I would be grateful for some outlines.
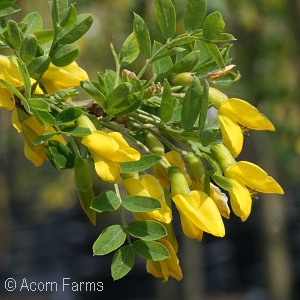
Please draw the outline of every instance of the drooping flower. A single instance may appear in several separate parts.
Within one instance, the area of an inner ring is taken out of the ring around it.
[[[222,238],[225,234],[225,228],[219,211],[215,203],[208,195],[201,191],[194,190],[190,192],[184,176],[179,167],[170,167],[168,173],[171,184],[172,198],[180,215],[181,223],[184,234],[190,238],[194,239],[201,240],[203,235],[203,231]]]
[[[52,94],[59,90],[74,86],[79,86],[81,80],[88,80],[88,76],[86,72],[81,68],[80,68],[76,62],[72,62],[70,65],[63,67],[58,67],[51,64],[48,69],[44,74],[41,80],[41,82],[45,87],[48,94]]]
[[[193,153],[190,152],[185,155],[185,160],[187,163],[189,170],[189,174],[192,182],[190,188],[194,190],[204,191],[205,169],[202,160]],[[210,181],[209,188],[209,194],[210,198],[214,201],[221,215],[229,220],[230,214],[230,210],[228,204],[228,198],[225,193],[221,192],[220,188],[215,185]]]
[[[211,145],[211,150],[217,159],[223,171],[225,176],[229,179],[233,189],[229,191],[231,207],[234,213],[244,221],[248,218],[251,212],[252,201],[251,196],[255,195],[259,192],[264,193],[269,193],[284,194],[283,190],[279,184],[261,168],[255,164],[245,161],[236,162],[232,155],[226,146],[222,144]]]
[[[147,272],[153,275],[154,277],[159,278],[163,278],[163,282],[167,282],[170,276],[178,280],[179,281],[183,279],[182,271],[179,264],[179,260],[177,256],[177,254],[174,248],[174,246],[166,239],[164,238],[159,240],[160,243],[164,245],[167,249],[170,255],[170,257],[164,260],[158,261],[151,261],[147,260],[146,267]]]
[[[235,98],[228,99],[227,96],[216,89],[210,87],[209,94],[209,100],[218,111],[218,117],[222,134],[223,141],[234,157],[237,157],[240,153],[242,149],[244,140],[243,134],[251,130],[268,130],[273,131],[275,130],[274,126],[269,119],[265,116],[256,108],[249,103],[243,100]]]
[[[189,185],[191,184],[191,180],[187,172],[186,173],[186,168],[183,160],[179,152],[174,151],[170,151],[166,153],[165,154],[162,160],[169,166],[174,166],[179,167],[182,171]],[[155,164],[152,169],[154,174],[159,180],[162,186],[167,189],[170,189],[170,185],[169,178],[167,174],[167,169],[166,169],[162,166],[159,164]]]
[[[239,155],[242,149],[244,139],[243,132],[249,129],[256,130],[267,130],[274,131],[275,129],[273,125],[270,120],[266,117],[256,108],[249,103],[241,99],[231,98],[224,102],[220,107],[218,114],[218,118],[220,122],[220,127],[224,143],[235,157]]]
[[[164,225],[167,230],[168,235],[158,241],[163,244],[167,249],[169,251],[170,257],[164,260],[158,261],[153,261],[147,260],[146,267],[147,272],[151,274],[157,278],[163,278],[163,282],[167,282],[170,276],[180,281],[183,277],[181,268],[179,264],[179,260],[177,256],[178,248],[178,243],[173,228],[172,223],[164,224]]]
[[[258,192],[265,193],[269,193],[284,194],[284,192],[280,185],[270,176],[262,169],[258,166],[250,162],[244,161],[240,161],[226,169],[224,173],[226,177],[230,179],[233,186],[233,190],[229,192],[230,196],[231,204],[233,210],[236,215],[240,217],[242,221],[245,221],[248,217],[250,215],[252,202],[251,198],[251,194],[254,195]]]
[[[88,148],[91,153],[93,157],[96,171],[99,177],[103,180],[109,182],[116,183],[120,176],[120,162],[138,161],[140,158],[140,153],[136,150],[128,145],[128,144],[125,140],[120,133],[116,132],[106,133],[101,131],[95,130],[91,134],[87,136],[82,139],[82,143]]]
[[[123,184],[128,193],[131,195],[148,196],[159,200],[161,205],[161,209],[148,212],[138,213],[134,213],[135,218],[139,220],[156,220],[165,223],[170,223],[172,219],[172,214],[171,210],[165,201],[164,191],[158,180],[153,176],[149,174],[145,174],[147,175],[142,175],[137,178],[127,178],[123,180]]]
[[[49,160],[48,159],[44,150],[45,144],[43,144],[36,146],[32,145],[33,140],[47,132],[55,132],[55,130],[50,124],[45,124],[45,127],[40,124],[33,116],[30,116],[21,121],[19,119],[17,115],[17,109],[15,109],[12,116],[13,124],[17,131],[23,135],[24,139],[24,151],[25,157],[33,163],[37,167],[41,166],[45,160]],[[62,136],[58,135],[54,135],[51,139],[57,140],[63,143],[66,143]]]

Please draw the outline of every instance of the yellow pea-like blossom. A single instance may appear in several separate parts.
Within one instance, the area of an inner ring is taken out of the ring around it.
[[[170,151],[166,153],[165,154],[162,159],[168,166],[174,166],[179,167],[182,171],[189,185],[191,184],[191,180],[190,177],[186,171],[186,168],[183,160],[179,152],[174,151]],[[159,164],[155,164],[152,169],[154,174],[159,180],[162,186],[167,189],[170,189],[170,184],[169,179],[167,173],[167,169],[166,169],[162,166]]]
[[[115,183],[119,180],[120,174],[120,162],[124,162],[137,161],[140,159],[140,153],[136,150],[128,145],[128,144],[125,140],[120,133],[116,132],[106,133],[101,131],[95,130],[91,134],[87,136],[82,139],[82,143],[88,148],[91,153],[93,157],[96,171],[99,177],[103,180],[109,182]]]
[[[269,119],[265,116],[256,108],[249,103],[243,100],[235,98],[231,98],[221,104],[218,114],[218,118],[220,123],[220,127],[222,134],[224,144],[228,147],[234,157],[237,157],[240,153],[242,149],[244,140],[243,131],[247,131],[248,129],[257,130],[267,130],[274,131],[275,129],[273,125]]]
[[[153,275],[154,277],[159,278],[163,278],[163,282],[167,282],[170,276],[178,280],[179,281],[183,279],[182,271],[179,264],[179,260],[176,252],[173,245],[172,245],[168,239],[164,238],[163,238],[159,240],[159,242],[166,247],[170,255],[170,257],[164,260],[158,261],[151,261],[147,260],[146,267],[147,272]]]
[[[184,234],[190,238],[200,240],[203,238],[203,231],[222,238],[225,234],[225,228],[219,211],[214,201],[204,192],[196,190],[190,191],[186,180],[180,168],[176,167],[169,167],[168,174],[170,178],[172,198],[180,215],[181,223]]]
[[[63,67],[58,67],[51,64],[48,69],[44,74],[41,80],[41,82],[45,88],[48,94],[52,94],[59,90],[74,86],[79,86],[81,80],[88,80],[88,76],[86,72],[81,68],[80,68],[76,62],[72,62],[70,65]]]
[[[161,209],[147,212],[134,213],[135,218],[139,220],[154,220],[159,221],[165,223],[170,223],[172,219],[172,214],[171,210],[165,201],[164,191],[158,180],[153,176],[149,174],[145,174],[137,178],[127,178],[123,180],[123,184],[128,193],[131,195],[148,196],[157,199],[161,205]]]
[[[229,150],[224,144],[211,145],[211,150],[217,159],[223,171],[225,176],[229,179],[233,189],[229,191],[231,207],[234,213],[244,221],[248,218],[251,212],[252,201],[251,196],[256,194],[257,192],[266,193],[284,194],[283,190],[279,184],[261,168],[255,164],[247,161],[242,161],[236,162]]]
[[[245,221],[248,217],[250,215],[252,202],[251,195],[251,191],[255,194],[256,192],[267,193],[284,194],[284,192],[280,185],[270,176],[261,168],[255,164],[247,161],[239,161],[234,164],[226,169],[224,173],[226,177],[230,179],[232,184],[233,189],[229,192],[230,196],[231,205],[233,210],[236,215],[240,217],[242,221]],[[250,192],[248,188],[251,188]]]
[[[22,121],[20,121],[17,114],[16,108],[13,112],[12,119],[13,124],[17,131],[23,135],[24,139],[24,151],[25,157],[33,163],[37,167],[41,166],[45,160],[48,160],[44,150],[45,144],[43,144],[36,146],[32,145],[33,140],[47,132],[55,132],[54,128],[48,124],[45,124],[45,127],[40,124],[32,115]],[[62,136],[58,135],[54,135],[51,139],[57,140],[63,143],[66,143]]]

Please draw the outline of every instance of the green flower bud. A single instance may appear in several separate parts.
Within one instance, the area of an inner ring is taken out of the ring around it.
[[[236,162],[230,151],[228,149],[224,144],[214,144],[210,146],[210,148],[213,155],[214,155],[218,162],[222,170],[223,171],[224,171],[236,163]]]
[[[184,73],[175,74],[177,73],[172,73],[169,78],[170,84],[174,86],[190,86],[194,78],[194,73],[188,72],[182,72]]]
[[[183,173],[179,167],[169,167],[168,170],[168,175],[171,185],[171,189],[172,197],[173,197],[179,194],[183,195],[188,195],[190,194],[190,190],[188,184],[188,183]]]
[[[152,152],[161,156],[163,156],[165,152],[164,146],[154,135],[149,132],[148,131],[145,135],[145,144],[151,152]]]
[[[213,105],[215,108],[219,109],[224,102],[228,100],[228,97],[223,93],[217,89],[210,87],[209,90],[209,100]]]
[[[190,152],[185,156],[185,160],[187,164],[189,169],[189,173],[190,177],[192,180],[201,181],[205,172],[205,169],[201,159],[197,157],[194,153]]]
[[[96,129],[95,125],[93,123],[87,115],[81,115],[75,122],[75,123],[77,126],[87,128],[91,130],[91,131],[95,131]]]

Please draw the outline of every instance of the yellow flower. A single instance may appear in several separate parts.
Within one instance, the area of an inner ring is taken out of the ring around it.
[[[225,234],[225,230],[223,222],[219,211],[214,201],[203,192],[193,190],[195,191],[191,191],[189,195],[184,195],[178,194],[173,196],[173,200],[179,212],[181,220],[182,228],[185,235],[192,239],[196,239],[201,240],[203,235],[203,231],[211,234],[216,236],[223,237]]]
[[[76,62],[72,62],[70,65],[63,67],[57,67],[51,64],[48,69],[42,77],[41,82],[44,86],[49,94],[54,93],[59,90],[74,86],[79,86],[81,80],[88,80],[88,76],[86,72],[81,68],[80,68]]]
[[[191,184],[191,180],[188,174],[187,174],[185,165],[180,153],[179,153],[175,151],[169,151],[164,155],[163,160],[168,166],[174,166],[179,167],[182,171],[189,185]],[[166,169],[161,166],[160,164],[155,164],[152,169],[154,174],[159,180],[162,186],[167,189],[170,189],[170,184]]]
[[[24,153],[26,158],[31,161],[37,167],[41,166],[44,161],[48,159],[46,155],[44,150],[45,144],[43,144],[36,146],[32,145],[33,140],[39,136],[47,132],[55,132],[54,128],[49,125],[50,124],[45,124],[46,128],[39,123],[33,116],[31,116],[20,122],[18,118],[17,112],[16,108],[13,112],[12,119],[13,124],[19,133],[22,133],[24,138]],[[58,140],[63,143],[66,141],[59,135],[55,135],[52,139]]]
[[[140,158],[140,153],[136,150],[128,145],[120,133],[116,132],[106,133],[101,131],[95,130],[91,134],[87,136],[82,139],[82,143],[88,148],[94,158],[95,168],[98,175],[102,180],[109,182],[116,183],[120,176],[120,162],[138,161]]]
[[[172,219],[172,214],[171,210],[165,202],[164,191],[158,180],[153,176],[149,174],[140,176],[139,178],[127,178],[123,180],[123,184],[128,193],[131,195],[148,196],[157,199],[160,203],[162,208],[161,209],[143,213],[134,213],[135,218],[139,220],[156,220],[165,223],[170,223]]]
[[[280,185],[270,176],[262,169],[258,166],[250,162],[244,161],[239,161],[232,165],[227,168],[224,173],[226,177],[230,179],[233,189],[229,192],[230,196],[230,200],[232,208],[235,214],[240,217],[242,221],[245,221],[248,217],[250,215],[252,202],[251,194],[255,195],[258,192],[265,193],[269,193],[284,194],[284,192]],[[251,188],[250,192],[248,188]]]
[[[151,261],[147,260],[146,267],[147,272],[153,275],[154,277],[159,278],[163,278],[163,282],[167,282],[170,276],[178,280],[179,281],[183,279],[182,271],[179,264],[179,260],[177,256],[177,252],[175,251],[174,247],[171,242],[167,239],[163,238],[158,241],[165,246],[169,252],[170,256],[170,257],[164,260],[160,261]]]
[[[258,130],[267,130],[274,131],[275,129],[272,123],[257,109],[253,106],[247,102],[241,99],[231,98],[221,103],[218,114],[218,118],[220,123],[220,127],[222,134],[224,144],[226,145],[234,157],[237,157],[240,153],[242,149],[244,139],[243,132],[249,129]]]

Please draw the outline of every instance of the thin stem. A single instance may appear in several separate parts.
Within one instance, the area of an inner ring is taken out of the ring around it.
[[[118,209],[120,213],[121,221],[124,228],[127,228],[127,224],[124,213],[122,206],[122,204],[119,209]],[[115,183],[114,186],[117,197],[122,201],[118,185],[119,184]],[[127,242],[128,240],[129,245],[131,245],[131,241],[128,233],[126,231]]]
[[[110,48],[115,62],[116,70],[116,76],[114,86],[115,89],[118,85],[119,79],[121,66],[120,65],[119,59],[117,54],[111,41],[110,46]]]

